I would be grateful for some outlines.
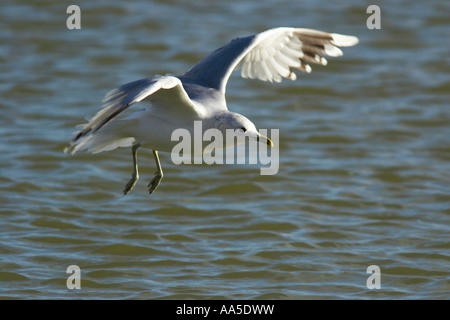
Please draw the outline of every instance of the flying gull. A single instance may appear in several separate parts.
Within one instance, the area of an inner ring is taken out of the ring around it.
[[[103,108],[86,124],[82,125],[65,151],[73,154],[80,150],[85,149],[92,153],[112,150],[118,147],[132,147],[133,173],[123,192],[127,194],[133,189],[139,177],[138,170],[137,151],[140,146],[152,149],[157,167],[157,171],[147,188],[150,194],[157,188],[163,177],[163,173],[160,162],[158,152],[170,152],[177,142],[171,140],[172,131],[183,127],[193,134],[194,121],[201,121],[203,129],[215,128],[224,133],[226,129],[233,129],[239,135],[273,146],[272,141],[258,132],[254,124],[244,116],[228,110],[225,97],[226,85],[231,72],[241,63],[241,77],[273,82],[281,82],[282,78],[296,80],[295,69],[308,73],[312,72],[309,63],[326,65],[327,61],[322,55],[337,57],[343,54],[339,47],[353,46],[359,42],[356,37],[310,29],[281,27],[270,29],[258,34],[234,39],[226,45],[216,50],[180,76],[167,75],[163,76],[158,75],[124,84],[106,94],[103,100]],[[137,102],[150,102],[150,107],[136,112],[125,118],[116,118],[120,113]]]

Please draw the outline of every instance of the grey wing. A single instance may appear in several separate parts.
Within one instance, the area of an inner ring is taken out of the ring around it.
[[[113,90],[106,94],[103,100],[103,108],[86,124],[76,133],[70,144],[65,150],[65,152],[72,151],[77,144],[84,138],[95,133],[127,108],[134,104],[144,100],[152,103],[155,107],[164,108],[166,113],[172,115],[182,115],[187,113],[193,116],[198,115],[201,111],[191,100],[185,91],[181,82],[178,78],[171,76],[154,76],[156,77],[142,79],[125,84]]]
[[[233,39],[230,43],[216,50],[191,68],[184,74],[181,76],[192,79],[201,84],[225,92],[226,83],[231,73],[242,58],[251,46],[257,36],[255,35]]]
[[[352,46],[358,43],[358,39],[353,36],[349,36],[309,29],[295,28],[274,28],[256,35],[235,39],[223,47],[218,49],[187,71],[183,76],[193,79],[225,93],[226,84],[231,73],[239,63],[243,64],[241,74],[244,78],[256,78],[264,81],[279,82],[284,78],[295,80],[296,76],[292,69],[297,69],[304,72],[311,72],[311,68],[308,63],[327,65],[327,60],[321,56],[326,55],[335,57],[342,55],[342,51],[337,47]]]

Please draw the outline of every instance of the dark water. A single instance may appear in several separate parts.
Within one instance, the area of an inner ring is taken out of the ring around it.
[[[197,0],[194,5],[179,1],[78,1],[82,14],[81,30],[66,29],[68,1],[18,1],[3,3],[0,12],[0,215],[0,298],[225,298],[274,299],[347,298],[450,299],[449,263],[450,165],[450,71],[449,48],[450,6],[448,1],[421,1],[370,2],[381,6],[381,31],[366,28],[366,5],[360,1],[222,1],[218,3]],[[232,77],[227,90],[229,109],[247,115],[259,128],[280,129],[280,169],[276,176],[261,176],[257,167],[241,165],[173,165],[168,154],[160,154],[166,175],[159,189],[149,197],[145,188],[155,169],[151,151],[140,153],[141,179],[131,194],[123,197],[121,192],[131,173],[131,157],[128,148],[95,155],[82,153],[73,157],[62,153],[76,124],[97,111],[105,93],[118,85],[155,74],[182,73],[205,55],[237,36],[249,35],[276,26],[306,27],[359,36],[360,45],[344,50],[344,57],[329,60],[328,67],[314,66],[312,73],[278,85],[240,78],[236,72]],[[66,268],[72,264],[81,267],[81,290],[68,290]],[[367,289],[367,266],[378,265],[381,271],[381,289]]]

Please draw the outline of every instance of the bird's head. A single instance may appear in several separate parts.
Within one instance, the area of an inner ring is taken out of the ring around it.
[[[242,115],[236,113],[228,112],[226,114],[222,114],[219,120],[219,127],[223,132],[227,129],[234,130],[234,135],[239,138],[240,137],[247,137],[251,140],[255,140],[273,147],[273,143],[269,138],[265,136],[260,134],[253,123],[249,119]]]

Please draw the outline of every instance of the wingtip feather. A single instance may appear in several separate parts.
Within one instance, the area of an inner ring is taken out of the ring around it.
[[[359,39],[358,38],[354,36],[345,35],[333,33],[331,35],[333,39],[332,43],[337,46],[346,47],[352,46],[356,45],[359,41]]]

